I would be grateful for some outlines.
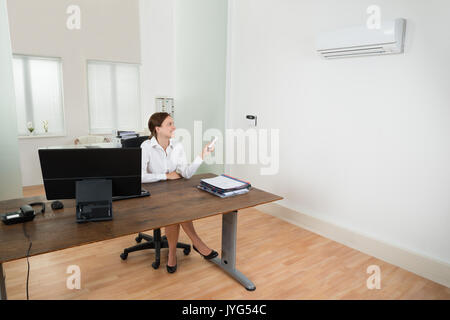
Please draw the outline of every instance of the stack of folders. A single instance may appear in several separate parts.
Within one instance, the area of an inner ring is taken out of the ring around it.
[[[198,188],[220,197],[225,198],[241,194],[247,193],[251,188],[251,183],[237,179],[224,174],[221,175],[213,178],[202,179]]]
[[[120,140],[125,140],[138,137],[140,135],[134,131],[117,131],[117,138],[122,139]]]

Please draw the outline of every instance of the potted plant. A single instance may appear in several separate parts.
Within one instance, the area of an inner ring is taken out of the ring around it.
[[[48,120],[44,120],[43,122],[43,126],[45,133],[48,133]]]
[[[32,122],[28,122],[27,124],[27,128],[31,136],[32,135],[33,135],[34,130],[35,130],[33,125]]]

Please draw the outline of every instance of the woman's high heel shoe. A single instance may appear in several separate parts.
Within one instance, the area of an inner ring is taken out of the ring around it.
[[[171,273],[175,273],[177,269],[177,265],[170,267],[172,266],[167,265],[166,267],[168,272]]]
[[[217,252],[214,250],[212,250],[210,254],[206,256],[199,252],[199,251],[193,244],[193,249],[201,255],[202,255],[204,259],[209,260],[210,260],[218,256],[218,252]]]
[[[174,265],[176,266],[169,266],[167,263],[166,267],[168,272],[171,273],[175,273],[177,269],[177,264]]]

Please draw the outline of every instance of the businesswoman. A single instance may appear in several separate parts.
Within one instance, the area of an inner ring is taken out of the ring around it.
[[[215,149],[208,150],[206,145],[201,154],[190,164],[187,163],[185,151],[182,144],[172,140],[176,128],[172,117],[168,113],[162,112],[152,114],[149,120],[148,125],[151,134],[150,138],[141,144],[142,154],[142,183],[149,183],[164,180],[171,180],[183,178],[190,179],[202,163],[205,156]],[[181,223],[182,228],[192,241],[194,250],[201,254],[204,258],[209,260],[217,257],[218,253],[207,246],[200,238],[196,232],[192,221]],[[174,273],[177,267],[176,248],[179,236],[180,224],[170,226],[165,227],[165,234],[167,238],[169,246],[169,253],[167,265],[167,272]]]

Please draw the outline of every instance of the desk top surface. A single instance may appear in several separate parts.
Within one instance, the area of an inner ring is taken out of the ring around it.
[[[101,222],[92,222],[81,224],[76,223],[75,210],[75,200],[63,200],[64,209],[53,211],[45,196],[0,201],[0,213],[16,211],[24,204],[41,201],[46,203],[46,211],[44,215],[37,215],[33,221],[25,223],[7,226],[0,222],[0,263],[11,261],[26,257],[29,244],[24,231],[29,235],[33,243],[30,253],[31,256],[124,236],[183,222],[190,221],[246,208],[283,199],[276,195],[254,188],[246,194],[223,199],[196,188],[202,178],[214,177],[214,174],[199,174],[188,180],[184,179],[165,181],[149,184],[143,184],[143,188],[150,191],[151,197],[129,199],[113,202],[113,220]]]

